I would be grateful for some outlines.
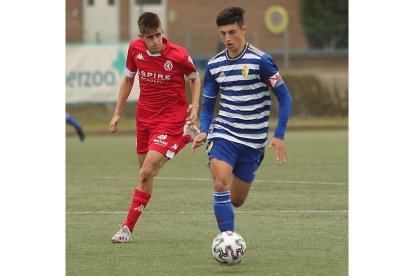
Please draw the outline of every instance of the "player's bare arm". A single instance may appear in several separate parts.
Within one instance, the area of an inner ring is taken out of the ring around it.
[[[187,111],[187,112],[191,114],[187,117],[186,121],[190,121],[191,124],[195,124],[197,121],[199,106],[201,84],[201,83],[198,73],[193,79],[190,79],[190,86],[192,97],[192,103]]]
[[[114,114],[109,125],[109,129],[111,133],[114,133],[118,131],[118,129],[117,125],[121,117],[121,114],[124,107],[132,89],[134,82],[134,78],[132,78],[125,76],[122,80],[120,87],[119,92],[117,103],[114,113]]]

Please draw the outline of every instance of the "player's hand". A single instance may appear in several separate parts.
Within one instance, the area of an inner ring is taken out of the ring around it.
[[[188,117],[186,118],[186,122],[188,122],[189,121],[191,125],[196,123],[197,122],[198,112],[199,107],[198,106],[194,106],[191,104],[190,104],[187,109],[187,113],[190,113]]]
[[[114,115],[112,118],[112,119],[109,125],[109,129],[111,133],[114,133],[118,131],[117,125],[120,119],[120,115]]]
[[[196,148],[201,147],[199,146],[203,145],[206,140],[207,136],[207,133],[202,132],[198,134],[198,135],[194,137],[194,140],[191,147],[192,151],[192,154],[194,154]]]
[[[272,147],[274,148],[275,154],[275,161],[279,163],[286,162],[288,158],[288,157],[284,142],[282,139],[274,137],[273,136],[268,146],[268,150],[269,149]]]

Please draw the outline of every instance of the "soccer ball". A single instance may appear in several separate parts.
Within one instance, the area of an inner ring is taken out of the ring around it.
[[[211,247],[212,251],[213,258],[221,264],[228,265],[234,265],[239,264],[242,260],[246,251],[247,246],[245,241],[241,235],[235,232],[229,231],[225,231],[217,235],[214,239]]]

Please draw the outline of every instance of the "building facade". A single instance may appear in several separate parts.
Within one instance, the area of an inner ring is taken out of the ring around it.
[[[235,1],[225,0],[199,0],[195,1],[181,0],[66,0],[66,43],[81,42],[127,42],[138,35],[137,18],[142,11],[154,11],[160,16],[166,35],[171,41],[184,46],[194,55],[201,55],[212,56],[220,47],[220,38],[215,23],[216,14],[225,7],[235,5]],[[287,47],[291,49],[306,49],[307,45],[299,15],[299,0],[281,0],[277,1],[265,0],[258,1],[240,0],[236,4],[246,9],[245,19],[248,26],[247,40],[257,47],[267,51],[282,49]],[[285,21],[284,29],[279,34],[272,31],[268,24],[278,25],[281,21]],[[275,12],[271,14],[267,13],[273,8],[279,7],[284,13]]]
[[[88,42],[124,42],[130,40],[138,35],[138,28],[137,23],[138,15],[144,11],[153,11],[159,15],[165,29],[167,30],[168,26],[166,19],[166,10],[167,0],[66,0],[66,43]]]

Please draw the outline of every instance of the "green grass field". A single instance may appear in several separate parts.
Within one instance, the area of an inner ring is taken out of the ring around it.
[[[212,240],[218,232],[212,210],[213,192],[211,178],[206,165],[206,155],[201,147],[193,157],[188,146],[177,156],[167,163],[155,180],[154,196],[139,220],[129,244],[111,244],[111,238],[125,218],[137,180],[137,162],[134,136],[123,135],[88,136],[83,143],[74,136],[67,137],[66,150],[66,265],[67,275],[299,275],[348,275],[348,132],[344,130],[334,131],[287,131],[286,142],[289,155],[288,163],[281,165],[274,162],[272,153],[268,150],[245,205],[235,210],[236,218],[236,229],[247,241],[247,250],[243,264],[232,267],[220,266],[211,256],[210,249]]]

